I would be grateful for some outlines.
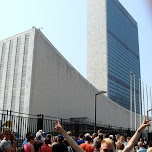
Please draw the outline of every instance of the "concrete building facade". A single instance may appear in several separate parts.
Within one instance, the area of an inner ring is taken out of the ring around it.
[[[136,21],[132,17],[120,3],[118,0],[88,0],[88,24],[87,47],[87,78],[91,84],[95,86],[98,90],[102,90],[107,91],[107,96],[112,100],[130,111],[130,72],[135,75],[136,101],[136,108],[137,113],[140,113],[139,93],[140,65],[139,49],[138,38],[138,29]],[[134,91],[133,92],[132,101],[134,101]],[[134,110],[134,102],[133,103],[133,112]]]
[[[95,94],[99,91],[69,64],[67,60],[63,57],[49,41],[39,29],[33,28],[32,29],[17,35],[4,40],[0,42],[0,83],[0,87],[1,91],[0,96],[0,108],[14,111],[19,112],[34,114],[43,114],[49,116],[61,118],[79,118],[86,117],[94,121],[94,109],[95,103],[94,98]],[[108,125],[126,128],[130,128],[130,111],[122,107],[108,98],[104,95],[101,94],[97,96],[97,121]],[[137,128],[139,125],[139,115],[137,115]],[[133,127],[134,129],[134,122]]]

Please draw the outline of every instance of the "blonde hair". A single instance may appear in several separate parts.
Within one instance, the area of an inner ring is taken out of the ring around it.
[[[124,144],[122,142],[118,142],[116,148],[117,152],[119,150],[123,150],[124,148]]]
[[[110,144],[114,145],[114,144],[113,140],[109,138],[106,138],[102,140],[101,144],[101,148],[102,148],[104,143],[108,144],[106,145]]]
[[[147,149],[147,152],[152,152],[152,147],[151,147]]]

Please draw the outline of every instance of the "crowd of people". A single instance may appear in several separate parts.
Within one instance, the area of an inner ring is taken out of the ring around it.
[[[30,133],[26,133],[26,138],[21,147],[17,149],[15,141],[16,139],[15,135],[8,129],[7,129],[2,133],[0,133],[0,152],[17,152],[15,151],[26,152],[147,152],[152,152],[152,141],[148,142],[146,138],[140,138],[142,131],[146,128],[144,127],[149,126],[149,121],[151,120],[146,121],[146,116],[142,124],[135,133],[132,138],[130,137],[125,138],[123,135],[118,134],[114,136],[115,135],[109,135],[105,133],[103,133],[102,129],[99,129],[97,133],[93,133],[91,136],[88,132],[84,134],[80,133],[79,138],[73,138],[71,131],[66,132],[62,127],[59,121],[55,122],[54,121],[55,126],[54,128],[59,131],[59,135],[52,138],[52,134],[47,134],[45,138],[43,136],[43,132],[44,131],[40,130],[37,132],[35,137]]]

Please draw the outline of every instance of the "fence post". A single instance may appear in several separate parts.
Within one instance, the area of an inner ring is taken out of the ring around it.
[[[11,124],[10,126],[11,120],[11,111],[10,109],[10,113],[9,124],[9,130],[10,128]],[[11,126],[11,128],[12,128],[12,127]],[[12,132],[12,129],[11,130]]]
[[[79,123],[77,121],[75,124],[75,137],[79,137]]]
[[[43,115],[42,114],[38,114],[37,117],[37,131],[42,130],[43,130]]]

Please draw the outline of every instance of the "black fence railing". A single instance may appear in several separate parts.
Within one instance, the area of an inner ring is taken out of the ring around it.
[[[53,138],[54,137],[59,133],[55,130],[54,131],[54,126],[53,121],[55,121],[58,119],[57,118],[49,116],[46,116],[42,114],[35,115],[29,114],[21,113],[5,110],[0,110],[0,129],[2,133],[6,128],[8,128],[14,133],[16,137],[16,141],[17,147],[20,147],[22,142],[26,139],[25,138],[26,133],[31,132],[35,137],[35,135],[38,130],[42,130],[45,132],[44,135],[44,136],[48,133],[52,134]],[[72,118],[66,119],[58,118],[62,125],[64,129],[68,131],[69,130],[72,132],[73,136],[78,136],[80,132],[81,133],[84,133],[88,132],[91,134],[93,133],[94,129],[94,121],[85,117],[82,117],[78,118]],[[118,133],[127,136],[132,136],[134,133],[134,131],[133,131],[128,128],[124,128],[108,125],[104,123],[98,122],[97,123],[97,129],[102,128],[103,132],[115,135]]]

